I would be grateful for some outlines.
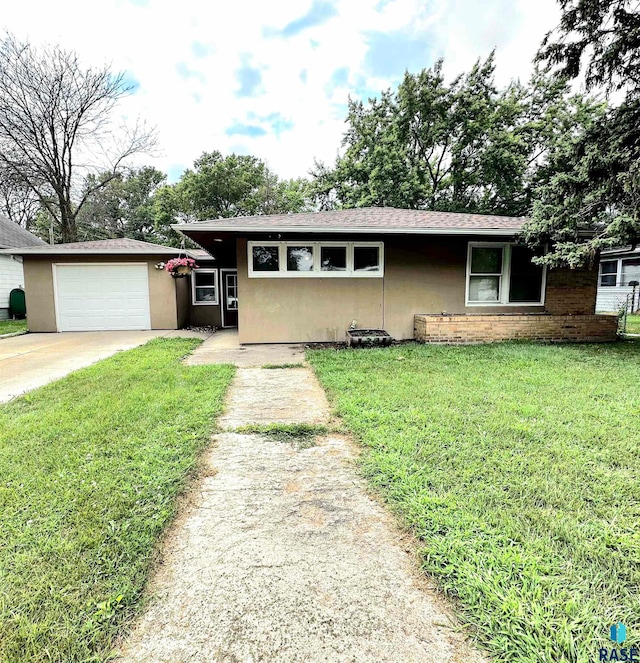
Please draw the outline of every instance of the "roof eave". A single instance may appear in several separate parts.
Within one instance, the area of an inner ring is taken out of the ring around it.
[[[282,226],[264,227],[232,225],[224,226],[213,224],[200,223],[196,224],[172,224],[172,228],[184,234],[198,232],[245,233],[297,233],[302,234],[306,233],[323,234],[383,234],[396,235],[400,234],[449,235],[514,235],[520,232],[521,228],[444,228],[440,227],[428,228],[395,228],[361,227],[354,228],[340,227],[316,227]]]
[[[121,249],[112,249],[108,250],[102,249],[60,249],[62,250],[48,249],[44,250],[39,247],[26,247],[28,248],[0,250],[0,254],[11,255],[20,255],[25,256],[29,255],[48,256],[55,256],[64,255],[69,256],[92,255],[130,255],[134,256],[155,255],[176,255],[180,253],[179,249],[168,248],[164,250],[156,249],[141,250]]]
[[[628,248],[616,249],[606,249],[601,251],[601,256],[610,256],[633,255],[637,255],[640,251],[640,246],[635,249]]]

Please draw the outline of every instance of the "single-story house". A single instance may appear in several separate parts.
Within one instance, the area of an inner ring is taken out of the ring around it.
[[[29,326],[32,331],[57,331],[85,329],[177,328],[187,324],[237,328],[240,343],[322,342],[343,341],[348,327],[384,329],[397,339],[415,339],[431,342],[476,342],[517,338],[557,341],[607,341],[615,339],[617,324],[615,316],[595,315],[598,269],[548,269],[532,263],[533,252],[515,242],[524,218],[385,208],[362,208],[322,212],[244,217],[174,225],[203,249],[189,253],[200,265],[187,279],[175,279],[158,267],[162,261],[176,255],[178,250],[131,240],[111,240],[20,250],[24,260]]]
[[[640,288],[628,284],[635,282],[640,283],[640,247],[633,249],[629,247],[623,247],[603,251],[601,255],[596,304],[596,311],[603,312],[615,312],[626,305],[631,313],[640,309]]]
[[[9,297],[11,290],[24,287],[23,259],[18,255],[0,254],[0,320],[9,319]],[[0,215],[0,249],[12,249],[22,247],[47,245],[43,241],[8,218]]]
[[[598,273],[597,269],[548,269],[532,263],[532,252],[514,240],[526,219],[509,217],[387,208],[360,208],[325,212],[258,216],[215,220],[173,226],[217,258],[219,298],[223,310],[231,301],[237,309],[239,340],[244,343],[343,341],[347,327],[386,329],[395,339],[415,339],[434,342],[474,342],[517,338],[559,341],[606,341],[615,339],[617,322],[613,316],[594,315]]]

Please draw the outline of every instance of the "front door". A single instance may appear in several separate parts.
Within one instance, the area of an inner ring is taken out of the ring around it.
[[[238,327],[238,294],[237,271],[223,271],[223,327]]]

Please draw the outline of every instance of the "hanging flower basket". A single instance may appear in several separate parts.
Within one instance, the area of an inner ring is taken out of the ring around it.
[[[165,265],[165,269],[170,273],[173,278],[182,278],[188,276],[193,269],[199,268],[194,259],[187,257],[178,257],[169,260]]]

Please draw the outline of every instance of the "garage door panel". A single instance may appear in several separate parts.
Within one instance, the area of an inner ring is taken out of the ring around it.
[[[56,265],[56,283],[58,327],[60,331],[78,331],[150,329],[149,291],[147,265],[143,263],[137,264],[104,264],[99,263],[88,265]]]

